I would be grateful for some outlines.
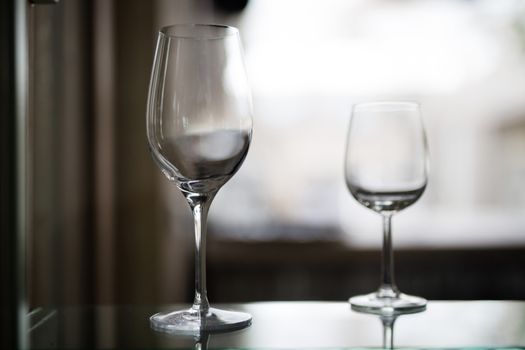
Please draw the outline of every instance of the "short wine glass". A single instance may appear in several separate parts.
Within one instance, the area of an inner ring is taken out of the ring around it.
[[[350,298],[351,307],[357,311],[380,314],[395,314],[417,312],[424,310],[426,306],[426,299],[401,293],[395,284],[394,275],[394,262],[392,248],[391,223],[392,216],[417,201],[423,193],[427,184],[428,170],[428,154],[426,137],[418,103],[397,101],[359,103],[353,106],[347,140],[345,167],[345,177],[347,186],[354,198],[362,205],[380,214],[383,221],[383,238],[381,283],[379,289],[373,293]]]
[[[149,90],[147,113],[147,135],[150,151],[157,164],[170,181],[175,183],[186,199],[193,213],[195,236],[195,295],[192,307],[186,310],[155,314],[150,319],[153,328],[176,333],[196,334],[204,332],[216,332],[240,329],[251,324],[251,315],[241,312],[222,310],[210,307],[207,296],[206,283],[206,227],[208,210],[216,193],[238,170],[246,156],[252,136],[252,110],[250,90],[247,80],[238,30],[232,27],[217,25],[184,24],[165,27],[159,30]]]

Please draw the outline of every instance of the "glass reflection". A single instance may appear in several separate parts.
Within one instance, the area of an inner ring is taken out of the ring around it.
[[[194,349],[197,350],[204,350],[208,349],[209,340],[210,338],[210,334],[208,333],[201,333],[199,334],[194,336]]]
[[[419,313],[426,311],[426,306],[418,310],[413,311],[409,311],[401,312],[391,308],[384,308],[379,312],[365,312],[358,309],[352,308],[354,312],[365,314],[374,314],[378,317],[382,324],[382,348],[387,349],[394,349],[394,334],[395,336],[394,327],[395,323],[398,318],[403,315],[407,315]]]
[[[162,342],[162,346],[176,347],[180,348],[181,347],[187,349],[202,350],[206,350],[208,349],[211,336],[211,332],[186,333],[187,334],[172,331],[168,331],[163,328],[156,328],[151,326],[152,329],[157,332],[164,333],[170,337],[166,339],[166,343]]]
[[[379,317],[381,321],[383,326],[383,330],[382,347],[386,349],[393,349],[394,347],[394,324],[398,316],[394,315],[384,315],[386,316],[381,316]]]

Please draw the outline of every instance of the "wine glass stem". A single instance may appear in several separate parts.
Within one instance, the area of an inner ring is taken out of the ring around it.
[[[392,244],[391,223],[392,214],[387,213],[382,215],[383,219],[383,238],[382,261],[382,270],[381,277],[382,275],[381,285],[378,293],[380,297],[397,297],[399,293],[394,280],[394,265]]]
[[[207,297],[206,282],[206,245],[207,223],[207,217],[209,208],[214,195],[197,195],[191,194],[186,196],[192,210],[194,218],[195,248],[195,296],[192,308],[204,315],[209,309],[209,302]]]

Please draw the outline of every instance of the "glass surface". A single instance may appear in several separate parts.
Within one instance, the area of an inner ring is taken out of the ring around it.
[[[155,161],[169,180],[175,183],[186,199],[193,213],[195,225],[195,299],[192,307],[187,310],[155,314],[151,318],[152,326],[156,329],[170,332],[197,333],[204,331],[221,331],[238,329],[249,325],[252,317],[246,313],[211,308],[207,299],[206,284],[206,224],[209,207],[218,190],[232,177],[242,164],[248,150],[252,133],[252,109],[250,92],[246,76],[241,45],[238,30],[232,27],[213,25],[175,25],[163,28],[159,33],[150,84],[147,113],[147,135],[151,152]]]
[[[378,316],[353,312],[346,302],[274,302],[221,305],[221,308],[231,308],[252,314],[255,321],[251,327],[233,332],[217,334],[201,334],[193,336],[168,334],[152,330],[146,317],[160,306],[125,306],[105,305],[86,307],[71,306],[54,309],[36,309],[30,316],[30,349],[189,349],[200,346],[216,349],[318,349],[380,348],[385,340],[385,347],[429,349],[490,348],[525,348],[525,302],[495,301],[430,301],[425,312],[398,317],[393,328],[388,322],[394,318],[381,320]],[[167,310],[185,307],[182,305],[167,305],[159,308]]]
[[[353,107],[347,141],[345,167],[346,184],[354,198],[362,205],[381,215],[383,220],[383,242],[381,283],[377,292],[351,298],[350,302],[353,308],[358,311],[382,314],[392,314],[422,311],[425,307],[426,299],[402,294],[396,286],[394,278],[394,265],[392,248],[391,221],[393,215],[416,202],[424,191],[427,184],[428,162],[426,137],[421,118],[419,104],[411,102],[386,101],[357,104]]]

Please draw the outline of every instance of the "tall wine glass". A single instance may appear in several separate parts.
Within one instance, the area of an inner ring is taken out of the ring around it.
[[[211,331],[222,331],[242,328],[251,324],[251,316],[246,313],[222,310],[210,307],[206,290],[206,224],[209,207],[218,190],[236,173],[246,156],[252,136],[252,109],[250,92],[246,76],[241,45],[238,30],[230,26],[189,24],[164,27],[159,31],[149,91],[147,113],[147,134],[149,146],[154,159],[167,178],[175,183],[186,199],[194,215],[195,251],[195,294],[193,306],[187,310],[155,314],[150,319],[152,327],[166,331],[184,333],[196,333]]]
[[[353,197],[362,205],[380,214],[383,221],[383,239],[381,284],[376,292],[366,295],[351,297],[350,302],[353,309],[364,312],[381,314],[417,312],[425,309],[426,299],[401,293],[395,284],[391,229],[391,219],[394,214],[416,202],[424,192],[427,183],[428,167],[428,155],[426,138],[418,103],[394,101],[391,102],[373,102],[357,104],[353,107],[348,135],[345,164],[345,173],[346,183]]]

